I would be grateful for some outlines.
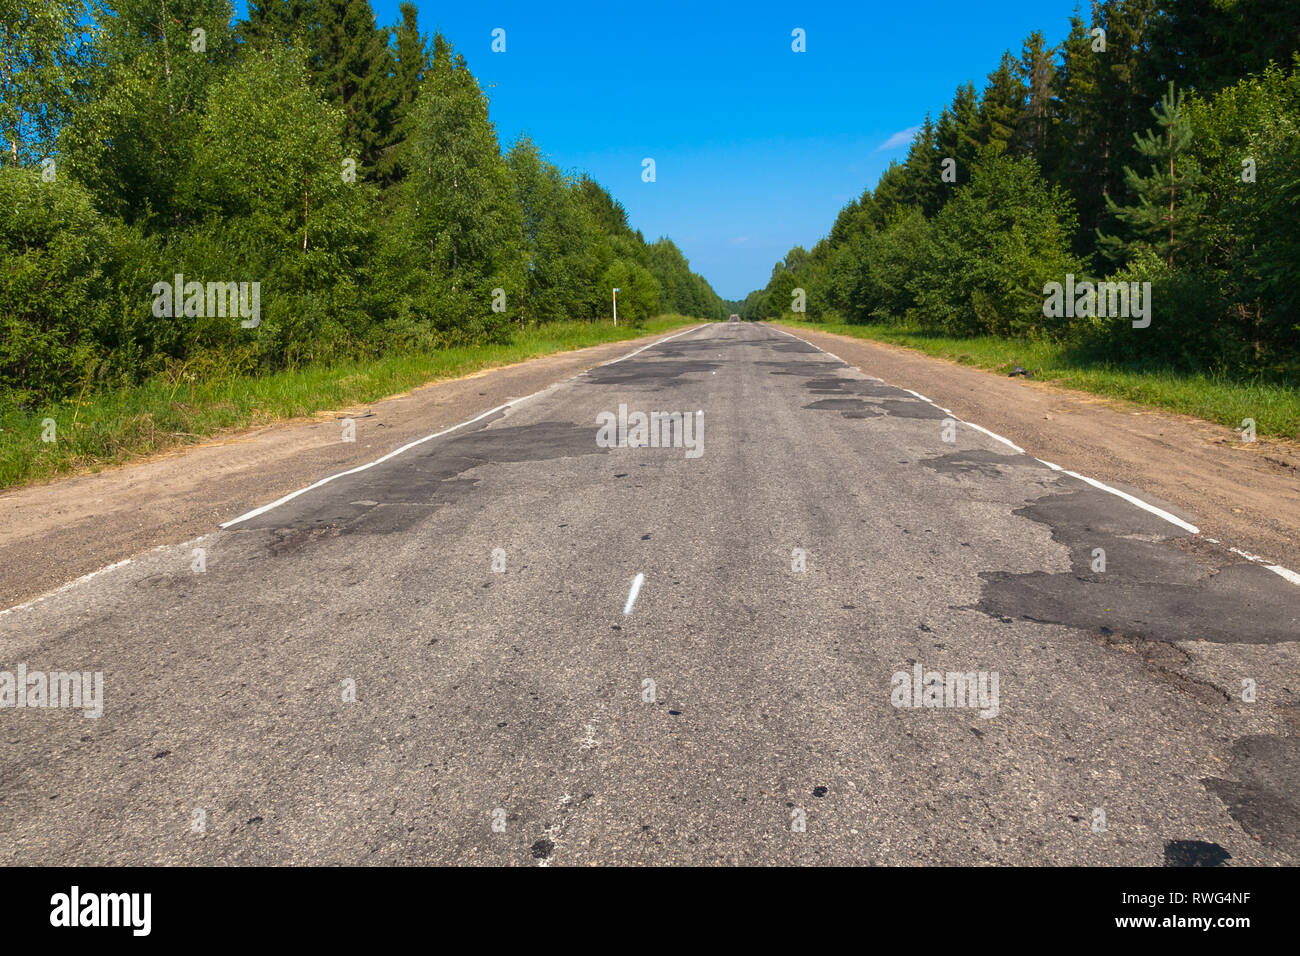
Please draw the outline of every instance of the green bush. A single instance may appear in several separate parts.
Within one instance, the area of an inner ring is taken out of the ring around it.
[[[19,404],[32,404],[69,392],[85,373],[98,350],[94,332],[106,322],[108,230],[93,205],[90,194],[64,177],[47,183],[38,171],[0,166],[0,391]]]
[[[971,184],[958,190],[932,221],[929,236],[919,254],[920,268],[908,281],[919,320],[953,334],[1060,335],[1065,330],[1043,317],[1043,289],[1048,282],[1063,282],[1067,273],[1083,273],[1082,263],[1071,254],[1069,246],[1075,223],[1072,203],[1065,191],[1046,183],[1034,161],[985,152],[973,171]]]

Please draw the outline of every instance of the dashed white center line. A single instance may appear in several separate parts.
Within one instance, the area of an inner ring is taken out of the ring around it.
[[[644,573],[638,573],[633,580],[630,591],[628,595],[624,610],[624,616],[629,615],[638,596],[645,579]]]

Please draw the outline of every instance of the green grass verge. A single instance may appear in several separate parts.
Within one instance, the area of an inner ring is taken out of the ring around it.
[[[320,411],[365,403],[430,383],[553,353],[661,333],[701,321],[677,315],[663,315],[634,328],[603,323],[570,322],[547,324],[517,332],[512,342],[391,356],[340,364],[311,366],[264,375],[234,377],[213,381],[174,381],[156,378],[136,386],[68,400],[37,409],[21,409],[0,403],[0,489],[130,460],[180,444],[196,442],[225,429],[312,415]],[[55,442],[42,441],[44,419],[55,420]]]
[[[858,325],[839,322],[792,321],[783,317],[779,323],[814,329],[901,346],[970,366],[1007,373],[1017,364],[1031,372],[1036,380],[1047,381],[1106,397],[1122,399],[1196,417],[1239,430],[1247,417],[1255,421],[1257,435],[1294,440],[1300,438],[1300,385],[1163,369],[1138,369],[1083,361],[1066,346],[1041,341],[1006,339],[989,336],[957,338],[882,325]]]

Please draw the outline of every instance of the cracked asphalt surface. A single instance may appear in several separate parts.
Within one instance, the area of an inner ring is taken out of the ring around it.
[[[1013,450],[917,398],[776,329],[744,323],[706,326],[581,375],[487,418],[196,541],[163,548],[0,618],[0,669],[103,671],[104,715],[96,720],[66,709],[0,709],[0,859],[5,864],[1035,864],[1300,864],[1300,587],[1214,543]],[[619,410],[703,413],[703,456],[690,459],[681,447],[602,447],[596,417]],[[894,675],[925,671],[998,674],[996,716],[972,707],[895,707]],[[646,580],[629,615],[623,607],[636,574]],[[191,571],[195,548],[203,548],[206,571]]]

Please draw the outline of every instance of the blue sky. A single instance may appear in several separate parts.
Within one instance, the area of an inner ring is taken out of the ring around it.
[[[651,239],[668,234],[724,298],[740,298],[766,283],[773,265],[795,243],[809,247],[827,232],[839,208],[874,183],[891,159],[904,157],[911,129],[949,102],[957,84],[973,79],[979,89],[1005,48],[1018,54],[1024,35],[1041,28],[1050,44],[1062,40],[1077,0],[1000,0],[991,4],[937,0],[827,4],[788,3],[476,2],[418,3],[422,31],[441,31],[464,56],[491,98],[491,114],[504,147],[525,131],[561,169],[588,171],[627,207],[631,224]],[[398,0],[371,0],[381,25],[398,22]],[[492,29],[506,30],[506,53],[491,53]],[[791,52],[791,31],[806,30],[807,53]],[[642,159],[656,161],[657,182],[642,182]]]

